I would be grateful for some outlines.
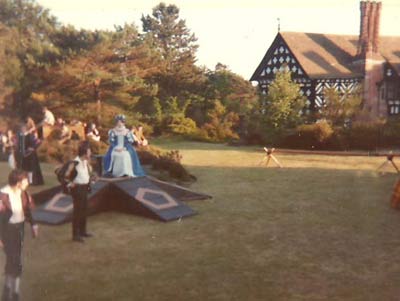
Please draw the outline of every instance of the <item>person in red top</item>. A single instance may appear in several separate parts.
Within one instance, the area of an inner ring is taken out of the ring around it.
[[[22,260],[21,262],[24,231],[24,222],[27,221],[31,224],[33,236],[37,238],[38,232],[38,227],[35,223],[32,217],[31,210],[33,207],[33,200],[26,190],[29,185],[27,172],[17,169],[10,171],[8,179],[8,184],[0,190],[0,238],[6,257],[4,286],[1,300],[19,300],[19,291],[20,279],[22,272]]]

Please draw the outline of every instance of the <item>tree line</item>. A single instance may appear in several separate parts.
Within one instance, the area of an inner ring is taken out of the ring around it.
[[[234,73],[224,63],[218,63],[213,70],[196,65],[197,39],[179,15],[179,9],[176,5],[161,3],[154,7],[151,14],[141,16],[141,29],[134,23],[115,26],[114,30],[79,30],[70,25],[63,25],[48,10],[33,0],[0,0],[0,90],[0,113],[7,122],[29,115],[39,120],[42,106],[50,108],[56,115],[68,120],[77,119],[97,122],[100,127],[108,128],[112,125],[114,116],[118,113],[126,114],[129,124],[143,124],[147,133],[183,135],[189,138],[210,141],[242,140],[247,142],[263,143],[276,139],[298,126],[317,118],[302,113],[305,101],[297,84],[292,81],[290,72],[279,72],[266,95],[261,95],[249,81]],[[342,101],[337,101],[338,110],[320,112],[321,116],[335,123],[350,116],[357,105],[345,108]],[[338,98],[334,91],[330,91],[332,102]]]

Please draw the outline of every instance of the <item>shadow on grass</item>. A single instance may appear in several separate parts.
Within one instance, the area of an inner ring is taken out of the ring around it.
[[[154,145],[155,145],[164,149],[169,150],[177,149],[182,150],[196,150],[203,151],[201,150],[212,151],[236,151],[250,152],[259,151],[264,152],[262,146],[233,146],[226,144],[201,142],[180,140],[176,141],[166,140],[162,139],[158,139],[154,141]]]
[[[190,202],[190,206],[199,212],[197,216],[170,223],[163,223],[114,212],[100,214],[89,219],[89,228],[97,235],[82,246],[69,243],[70,225],[55,227],[42,227],[42,236],[38,242],[27,238],[26,271],[23,281],[23,294],[31,300],[132,300],[248,300],[396,300],[400,293],[398,284],[400,265],[397,260],[399,243],[400,213],[389,208],[389,199],[396,176],[378,177],[375,173],[344,170],[302,169],[231,168],[187,166],[198,179],[190,188],[214,196],[211,200]]]

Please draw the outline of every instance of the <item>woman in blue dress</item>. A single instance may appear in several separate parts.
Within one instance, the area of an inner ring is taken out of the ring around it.
[[[125,116],[120,114],[115,117],[116,126],[108,132],[110,146],[104,158],[104,169],[106,173],[115,177],[129,176],[131,177],[144,176],[145,174],[142,168],[137,154],[132,145],[134,141],[134,137],[131,131],[125,127]]]

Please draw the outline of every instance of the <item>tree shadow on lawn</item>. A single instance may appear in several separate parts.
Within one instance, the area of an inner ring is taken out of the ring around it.
[[[231,151],[252,152],[257,151],[264,152],[263,146],[234,146],[226,144],[216,143],[212,143],[191,141],[187,141],[183,140],[179,141],[171,140],[173,141],[165,140],[156,140],[154,144],[155,146],[160,147],[167,150],[172,150],[176,149],[181,150],[198,150],[203,151],[201,150],[212,151]]]
[[[230,247],[237,249],[235,253],[241,253],[240,273],[254,273],[254,277],[268,281],[268,285],[273,287],[278,300],[372,300],[396,300],[400,292],[397,282],[400,265],[397,260],[399,244],[400,212],[390,208],[390,199],[393,187],[397,178],[393,173],[382,178],[372,171],[332,170],[312,168],[282,169],[189,167],[190,171],[198,176],[198,182],[191,187],[214,196],[212,201],[190,203],[201,214],[193,219],[207,225],[205,230],[219,246],[221,238],[234,242],[225,247],[225,252],[229,253]]]
[[[70,245],[66,238],[70,233],[70,224],[59,227],[45,227],[39,244],[27,237],[28,258],[40,258],[40,260],[28,260],[22,291],[33,300],[56,300],[61,295],[63,300],[124,299],[129,300],[133,297],[142,300],[313,300],[396,300],[400,294],[398,284],[400,265],[397,260],[399,245],[400,212],[389,208],[389,201],[396,175],[391,174],[381,178],[371,171],[365,171],[303,168],[216,167],[186,166],[198,179],[189,189],[213,195],[212,199],[187,203],[200,214],[174,222],[165,223],[112,212],[94,216],[89,219],[90,230],[97,235],[84,246]]]

